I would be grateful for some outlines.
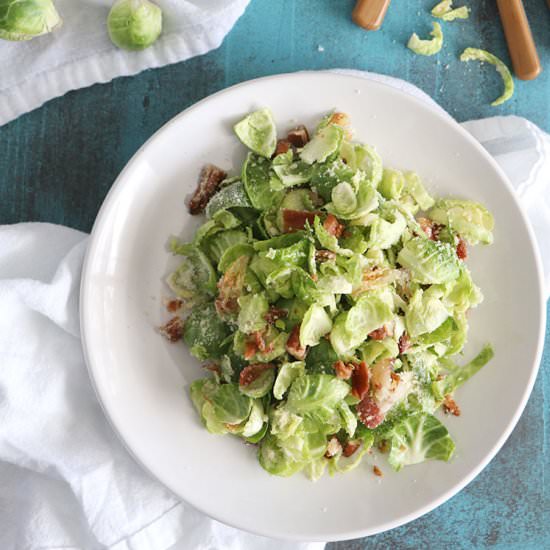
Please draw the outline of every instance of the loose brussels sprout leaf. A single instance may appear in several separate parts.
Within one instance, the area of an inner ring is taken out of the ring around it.
[[[399,253],[397,259],[398,263],[411,271],[413,281],[423,284],[437,284],[446,283],[457,279],[460,273],[460,263],[453,248],[449,244],[431,240],[420,237],[415,237],[406,242],[404,246]]]
[[[432,37],[431,39],[425,40],[420,39],[416,33],[412,34],[408,42],[407,47],[412,50],[415,54],[427,56],[435,55],[441,50],[443,43],[443,35],[440,24],[434,21],[433,25],[433,29],[430,33]]]
[[[370,184],[376,187],[382,179],[383,169],[382,160],[374,148],[365,144],[355,144],[345,141],[342,144],[340,152],[341,156],[353,170],[360,170],[365,173]]]
[[[486,244],[491,244],[493,240],[494,219],[491,213],[482,205],[474,201],[453,199],[444,199],[438,201],[428,213],[429,217],[436,222],[447,226],[466,240],[469,244],[474,245],[479,243]]]
[[[261,431],[267,418],[264,412],[264,408],[261,400],[255,399],[253,402],[251,411],[247,421],[243,427],[242,431],[240,435],[246,438],[251,438],[256,434]]]
[[[303,419],[302,417],[291,412],[284,406],[280,406],[271,410],[270,417],[271,434],[276,436],[282,441],[295,434],[299,427],[301,426]]]
[[[240,307],[237,322],[239,330],[246,334],[250,334],[256,331],[261,331],[266,327],[267,323],[265,317],[269,308],[269,304],[264,294],[261,293],[253,295],[246,295],[242,296],[237,300]]]
[[[475,48],[466,48],[460,57],[460,60],[466,62],[466,61],[477,60],[483,62],[487,62],[495,66],[496,69],[502,78],[504,86],[504,90],[501,96],[499,97],[490,104],[493,106],[497,106],[502,104],[511,98],[514,92],[514,82],[509,69],[501,60],[492,54],[484,50]]]
[[[318,216],[316,216],[314,222],[314,226],[315,234],[318,240],[322,247],[326,249],[342,255],[349,256],[353,256],[353,251],[339,247],[338,240],[335,236],[331,234],[325,229]]]
[[[235,133],[242,143],[255,153],[263,157],[270,158],[275,151],[277,139],[275,124],[273,120],[271,111],[268,109],[262,109],[248,115],[234,126]]]
[[[232,247],[239,244],[247,244],[249,237],[244,231],[233,229],[219,232],[203,240],[201,247],[207,254],[210,259],[217,265],[226,251]]]
[[[268,368],[261,373],[258,377],[246,386],[239,386],[240,390],[243,394],[256,399],[262,398],[271,391],[275,378],[274,368]]]
[[[107,21],[108,32],[113,43],[120,48],[128,50],[142,50],[152,45],[158,38],[162,31],[162,11],[160,7],[148,0],[117,0],[110,10]]]
[[[268,431],[269,427],[269,426],[268,422],[264,422],[263,426],[262,427],[257,433],[250,437],[245,438],[245,439],[248,443],[255,444],[259,443],[266,435]]]
[[[422,289],[417,289],[411,297],[405,317],[407,331],[410,337],[414,338],[422,334],[431,333],[441,325],[449,316],[449,312],[441,300],[428,293],[424,293]]]
[[[273,475],[288,477],[301,470],[305,466],[305,461],[296,461],[286,450],[283,446],[283,441],[273,435],[269,434],[261,441],[258,453],[259,464],[268,472]]]
[[[338,361],[338,357],[331,345],[329,341],[322,338],[318,345],[315,346],[310,349],[306,357],[306,362],[307,372],[310,374],[329,374],[334,375],[334,370],[333,365]]]
[[[244,184],[240,181],[237,181],[221,189],[210,199],[206,207],[205,211],[207,218],[212,218],[217,212],[234,208],[252,208],[252,205],[245,190]]]
[[[464,366],[458,366],[452,365],[452,369],[442,380],[434,382],[432,386],[432,390],[438,399],[443,399],[446,395],[451,393],[475,374],[493,358],[494,352],[491,345],[487,344],[474,359]]]
[[[354,185],[357,190],[356,196],[357,202],[356,208],[351,212],[343,212],[338,210],[333,202],[328,203],[325,207],[328,212],[332,213],[338,217],[345,220],[358,220],[374,210],[378,207],[378,195],[374,186],[367,180],[361,178],[361,174],[359,171],[352,181],[352,185]]]
[[[350,408],[348,404],[344,401],[339,404],[337,408],[342,420],[343,427],[347,434],[350,438],[354,436],[357,425],[357,418]]]
[[[467,19],[469,16],[469,8],[466,6],[462,6],[458,8],[452,9],[453,0],[442,0],[431,10],[431,14],[435,17],[437,17],[445,21],[452,21],[456,19]]]
[[[243,256],[250,258],[254,255],[254,251],[253,247],[249,244],[244,242],[235,244],[226,249],[223,253],[218,263],[218,272],[225,273],[228,269],[235,261]]]
[[[238,384],[233,383],[229,384],[222,384],[213,395],[211,402],[213,406],[216,419],[220,422],[234,425],[239,424],[248,418],[252,408],[253,400],[241,392]]]
[[[328,461],[324,456],[320,458],[312,461],[307,464],[304,469],[304,472],[309,479],[314,482],[322,477],[327,467]]]
[[[290,411],[299,414],[310,412],[319,407],[328,407],[333,406],[344,399],[349,392],[350,386],[345,382],[333,376],[324,374],[309,374],[307,375],[299,376],[291,385],[287,400],[287,406]]]
[[[218,316],[214,305],[212,303],[195,307],[185,322],[183,339],[193,355],[199,360],[214,359],[220,358],[224,354],[223,342],[230,334],[230,330],[224,322]]]
[[[217,389],[218,385],[211,379],[206,378],[202,378],[194,381],[190,384],[189,389],[190,396],[194,406],[202,420],[202,409],[206,399],[205,395],[213,395]]]
[[[276,236],[266,240],[257,241],[253,243],[254,249],[259,252],[266,252],[271,249],[277,249],[289,247],[304,240],[305,233],[298,230],[297,232]]]
[[[423,462],[432,459],[447,461],[452,457],[455,445],[446,428],[439,420],[432,415],[424,413],[410,415],[393,427],[391,434],[391,449],[388,461],[397,472],[404,466]]]
[[[351,184],[345,181],[336,185],[332,190],[331,197],[335,210],[344,214],[349,214],[355,211],[357,207],[357,198],[354,190]]]
[[[217,418],[214,406],[211,402],[206,401],[202,408],[201,417],[206,428],[210,433],[217,435],[223,435],[229,432],[228,425],[221,421]]]
[[[294,160],[292,151],[287,151],[289,152],[277,156],[273,161],[273,169],[281,183],[283,187],[291,187],[304,184],[310,181],[312,172],[312,167],[304,162]]]
[[[19,41],[28,40],[51,32],[62,25],[62,21],[51,0],[2,0],[0,3],[0,39],[12,41]]]
[[[242,180],[247,194],[254,208],[261,210],[267,210],[279,204],[284,195],[284,190],[277,190],[273,188],[272,183],[273,174],[271,170],[271,164],[269,160],[261,156],[250,153],[242,167]]]
[[[332,403],[315,408],[309,412],[304,414],[303,427],[304,430],[309,433],[321,434],[325,436],[339,432],[342,428],[342,419],[336,407]]]
[[[365,253],[367,249],[369,244],[367,239],[363,228],[358,226],[351,226],[346,229],[346,234],[342,236],[342,247],[351,250],[355,253],[361,255]]]
[[[204,297],[213,296],[216,290],[216,274],[210,262],[204,253],[196,247],[190,244],[179,244],[175,243],[172,247],[172,251],[176,254],[184,257],[184,261],[167,279],[167,283],[173,292],[178,296],[185,300],[196,302],[202,302]]]
[[[339,126],[331,124],[319,130],[309,142],[304,147],[300,153],[300,157],[302,161],[309,165],[316,163],[321,163],[334,153],[339,150],[344,134],[344,130]]]
[[[319,342],[321,337],[329,333],[332,327],[332,321],[330,317],[326,312],[324,308],[317,304],[312,304],[305,314],[300,329],[300,343],[303,347],[310,346],[316,346]]]
[[[394,210],[386,215],[386,219],[379,215],[370,225],[370,230],[369,247],[385,250],[398,243],[407,226],[405,218],[398,210]]]
[[[364,344],[360,346],[359,351],[361,357],[367,364],[371,365],[385,358],[396,358],[399,354],[399,348],[397,342],[392,338],[387,338],[380,340],[368,339]]]
[[[305,373],[305,363],[301,361],[295,361],[297,362],[283,363],[280,367],[273,388],[273,396],[278,400],[282,400],[286,392],[294,380],[300,375]]]
[[[309,241],[305,240],[301,240],[295,244],[282,248],[269,248],[268,250],[259,252],[251,261],[250,267],[263,285],[266,286],[267,277],[274,272],[284,268],[295,267],[306,267],[309,251]]]
[[[333,328],[330,335],[331,344],[338,356],[345,357],[352,353],[367,337],[369,333],[381,327],[386,323],[391,321],[394,315],[388,303],[378,294],[373,293],[362,296],[350,310],[340,313],[334,322]]]
[[[356,172],[339,158],[337,159],[313,165],[313,170],[310,184],[319,194],[325,201],[330,201],[332,190],[337,184],[344,181],[351,182]]]
[[[409,209],[415,213],[418,209],[426,210],[432,207],[435,201],[427,192],[419,176],[414,172],[409,171],[404,174],[405,182],[403,192],[403,194],[409,196]],[[414,202],[411,209],[410,202]],[[408,201],[406,197],[404,201]]]
[[[469,270],[462,264],[459,277],[455,280],[441,287],[443,294],[442,300],[447,307],[451,308],[456,312],[464,313],[468,310],[477,306],[483,301],[483,296],[479,288],[474,284]]]
[[[405,185],[405,179],[403,174],[401,171],[385,168],[383,172],[382,180],[378,186],[378,190],[382,195],[385,198],[389,200],[398,200]]]

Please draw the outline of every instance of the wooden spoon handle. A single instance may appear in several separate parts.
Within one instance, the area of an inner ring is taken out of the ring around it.
[[[521,0],[497,0],[497,3],[515,74],[519,78],[525,80],[530,80],[536,78],[541,71],[541,66],[524,8]]]
[[[352,13],[352,20],[358,25],[368,30],[375,30],[379,29],[382,23],[391,0],[358,0],[356,5]]]

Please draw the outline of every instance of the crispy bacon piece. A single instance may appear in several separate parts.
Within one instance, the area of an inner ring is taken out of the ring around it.
[[[458,241],[456,248],[456,253],[458,257],[461,261],[466,259],[468,254],[466,242],[460,237],[459,236]]]
[[[411,347],[412,345],[410,338],[406,332],[403,332],[399,339],[398,345],[399,353],[402,354],[406,353]]]
[[[361,442],[358,440],[350,440],[344,445],[342,453],[344,457],[349,457],[353,455],[358,449],[361,445]]]
[[[361,361],[360,363],[354,365],[354,368],[352,374],[352,395],[359,399],[363,399],[369,390],[369,385],[370,373],[367,365],[365,361]]]
[[[338,221],[336,217],[332,214],[328,214],[328,215],[323,224],[323,226],[328,233],[339,238],[340,238],[344,230],[345,226]]]
[[[311,211],[303,211],[288,209],[282,209],[283,228],[283,232],[286,233],[304,229],[307,221],[312,227],[316,215],[319,215],[319,212]]]
[[[303,125],[299,125],[294,129],[289,132],[287,136],[287,140],[296,147],[300,148],[305,146],[308,142],[310,140],[309,135],[307,128]]]
[[[333,366],[335,370],[337,378],[341,379],[346,380],[350,379],[354,371],[354,367],[353,363],[345,363],[339,359]]]
[[[391,380],[397,384],[401,381],[401,377],[396,373],[392,371],[390,373]]]
[[[381,477],[383,476],[383,473],[378,466],[374,465],[373,468],[373,472],[376,476]]]
[[[444,398],[443,405],[443,409],[446,414],[451,414],[457,417],[461,415],[461,411],[459,406],[454,400],[450,394],[447,394]]]
[[[223,317],[232,315],[238,312],[239,308],[238,301],[243,289],[246,272],[246,267],[249,260],[247,256],[242,256],[234,261],[217,284],[219,290],[219,294],[215,301],[215,306],[219,315]]]
[[[429,239],[434,240],[438,240],[439,234],[443,226],[439,224],[428,218],[424,218],[422,217],[417,220],[422,229]]]
[[[290,141],[287,139],[281,139],[277,141],[276,148],[274,155],[275,156],[280,155],[278,154],[283,154],[289,151],[292,145]]]
[[[245,343],[244,359],[248,360],[250,359],[257,353],[258,349],[257,344],[255,341],[250,340]]]
[[[192,215],[200,214],[205,208],[207,204],[214,194],[218,191],[220,184],[226,177],[227,173],[219,168],[211,164],[207,164],[203,168],[200,174],[197,188],[189,204],[189,210]]]
[[[287,309],[278,308],[274,306],[270,306],[269,310],[264,317],[266,321],[270,324],[274,324],[278,320],[287,317],[288,313]]]
[[[239,379],[239,386],[246,386],[254,381],[266,370],[270,368],[274,368],[274,364],[270,363],[255,363],[244,367],[240,374]]]
[[[389,452],[390,448],[390,444],[388,440],[386,439],[382,440],[378,443],[378,449],[381,453],[385,453]]]
[[[305,347],[301,346],[299,337],[300,333],[300,324],[296,324],[292,330],[287,340],[286,347],[286,351],[295,358],[302,361],[305,357],[306,351]]]
[[[179,341],[182,337],[183,333],[184,323],[183,318],[176,316],[169,321],[164,325],[159,328],[159,332],[168,339],[172,343]]]
[[[362,401],[357,404],[356,408],[359,419],[364,425],[371,429],[376,428],[384,419],[384,415],[380,411],[378,403],[368,394],[363,397]]]
[[[252,334],[258,350],[262,353],[270,352],[274,348],[272,343],[267,344],[264,337],[264,333],[260,331],[254,331]]]
[[[342,451],[342,446],[338,439],[334,436],[329,440],[326,451],[324,456],[327,458],[331,458],[338,454]]]
[[[368,336],[373,339],[376,340],[382,340],[393,335],[393,331],[392,327],[387,324],[384,324],[383,326],[371,332]]]
[[[176,299],[172,299],[167,302],[166,304],[166,308],[168,312],[173,313],[177,312],[183,306],[183,302],[181,299],[177,298]]]
[[[332,251],[326,250],[317,250],[315,253],[315,258],[317,262],[321,262],[333,260],[336,258],[336,253]]]

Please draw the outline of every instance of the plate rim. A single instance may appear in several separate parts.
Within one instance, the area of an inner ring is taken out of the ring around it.
[[[459,493],[483,471],[505,444],[518,422],[526,406],[533,389],[540,367],[543,352],[547,319],[542,264],[533,229],[523,207],[506,175],[496,161],[469,132],[435,102],[435,108],[429,105],[426,100],[384,82],[355,74],[325,70],[312,70],[269,75],[243,81],[209,95],[189,106],[174,116],[153,133],[135,152],[118,175],[104,198],[92,227],[83,263],[79,299],[79,313],[82,348],[87,371],[95,394],[107,420],[117,437],[133,459],[148,474],[178,499],[209,517],[230,526],[253,534],[281,540],[307,542],[332,542],[371,536],[382,533],[409,523],[434,510]],[[213,514],[172,490],[159,476],[143,463],[124,438],[122,429],[118,427],[109,412],[109,407],[102,397],[96,382],[86,335],[88,306],[87,291],[93,255],[97,247],[99,230],[113,205],[116,197],[125,184],[127,174],[142,154],[157,137],[189,113],[206,103],[241,88],[260,82],[306,77],[312,75],[329,75],[333,78],[353,79],[363,84],[367,81],[372,86],[382,88],[413,101],[420,109],[428,111],[468,141],[493,168],[516,205],[527,231],[529,243],[534,253],[540,319],[534,365],[517,407],[509,423],[495,444],[477,466],[440,496],[412,512],[381,524],[375,528],[359,529],[331,535],[320,540],[313,533],[287,537],[284,533],[268,532],[236,523],[222,514]]]

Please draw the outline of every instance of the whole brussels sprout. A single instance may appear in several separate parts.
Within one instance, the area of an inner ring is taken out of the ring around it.
[[[158,6],[148,0],[117,0],[111,9],[108,17],[107,24],[110,37],[113,43],[121,48],[129,50],[141,50],[147,48],[155,42],[161,33],[162,29],[162,11]]]
[[[37,36],[49,33],[62,24],[62,20],[56,10],[52,0],[0,0],[0,39],[15,41],[29,40]]]

